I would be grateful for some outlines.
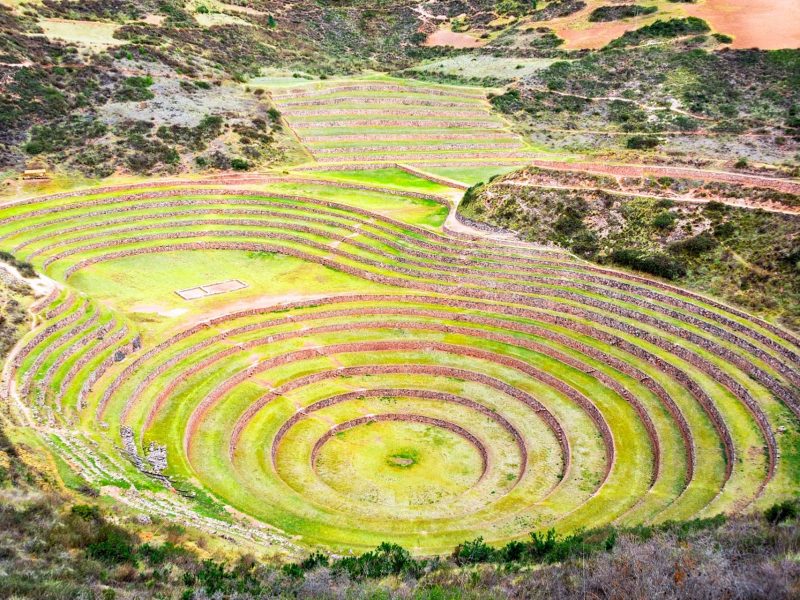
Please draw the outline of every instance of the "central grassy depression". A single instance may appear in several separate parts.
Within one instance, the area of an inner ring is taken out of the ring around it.
[[[317,473],[326,484],[338,492],[361,502],[407,506],[434,504],[461,494],[478,482],[483,472],[483,461],[479,447],[458,433],[441,427],[420,423],[396,420],[392,421],[364,423],[331,436],[320,448],[316,462]]]

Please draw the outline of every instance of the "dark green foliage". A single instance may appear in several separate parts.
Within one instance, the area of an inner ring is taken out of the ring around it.
[[[667,230],[673,228],[675,221],[677,217],[674,213],[667,211],[663,211],[656,216],[653,221],[653,225],[657,228],[663,230]]]
[[[183,3],[178,4],[177,2],[169,1],[160,2],[159,11],[167,16],[165,24],[170,27],[177,28],[193,27],[197,26],[197,22],[182,6]]]
[[[490,101],[493,107],[501,112],[509,114],[520,110],[524,107],[521,99],[519,90],[515,89],[511,89],[500,95],[490,96]]]
[[[563,211],[554,225],[554,230],[563,236],[570,237],[584,228],[583,217],[584,212],[580,207],[572,206],[567,206]]]
[[[599,239],[596,233],[585,228],[575,234],[572,238],[569,248],[576,254],[585,258],[592,258],[596,255],[600,248],[599,243]]]
[[[765,519],[771,524],[775,525],[791,519],[796,519],[798,515],[798,507],[796,501],[784,501],[768,508],[765,512]]]
[[[545,21],[574,14],[584,9],[588,5],[582,0],[557,0],[548,3],[544,8],[534,11],[531,15],[531,19],[535,21]]]
[[[96,120],[77,117],[73,117],[59,123],[54,123],[48,126],[34,126],[31,130],[31,139],[25,146],[25,151],[29,154],[34,155],[59,152],[71,147],[81,146],[89,140],[103,136],[107,131],[106,125],[100,121]]]
[[[165,142],[177,144],[191,151],[202,151],[206,149],[209,142],[217,137],[222,133],[224,121],[222,117],[217,115],[206,115],[196,127],[187,127],[178,125],[166,126],[161,126],[156,133],[157,137]]]
[[[684,264],[678,260],[665,254],[655,253],[649,253],[634,249],[620,249],[612,252],[610,257],[613,262],[618,265],[673,280],[686,275],[687,270]]]
[[[87,553],[90,557],[109,564],[117,564],[127,562],[132,562],[134,559],[134,547],[132,542],[132,538],[128,532],[114,525],[108,524],[103,524],[96,536],[94,541],[87,545]]]
[[[232,168],[237,171],[245,171],[251,169],[251,164],[247,161],[243,159],[239,158],[233,158],[230,162]]]
[[[618,48],[633,45],[638,45],[648,39],[655,38],[672,38],[682,36],[703,34],[709,32],[710,28],[704,20],[694,17],[676,18],[665,20],[658,20],[651,24],[633,31],[627,32],[617,39],[608,44],[606,48]]]
[[[532,532],[529,541],[513,541],[498,549],[488,546],[481,537],[461,544],[455,548],[452,558],[459,565],[466,565],[486,563],[526,563],[551,564],[579,556],[587,556],[599,552],[610,552],[614,548],[618,534],[614,528],[586,532],[580,532],[567,536],[559,536],[553,528],[543,533]]]
[[[152,77],[147,76],[141,77],[136,76],[126,78],[116,92],[115,97],[116,101],[136,101],[134,102],[149,100],[155,97],[153,93],[149,88],[154,84]]]
[[[303,568],[299,565],[292,563],[283,565],[282,570],[285,575],[294,579],[299,579],[303,577],[304,573]]]
[[[12,254],[6,251],[0,251],[0,261],[4,262],[16,268],[23,277],[36,277],[36,273],[31,263],[19,260]]]
[[[675,254],[682,254],[692,257],[696,257],[715,248],[719,243],[712,235],[707,232],[703,232],[695,236],[674,243],[669,246],[669,251]]]
[[[133,171],[139,173],[146,173],[151,172],[158,167],[166,167],[177,165],[180,161],[180,156],[176,149],[157,140],[152,140],[140,134],[134,134],[128,138],[128,146],[135,151],[126,157],[126,165]]]
[[[591,12],[588,18],[589,22],[602,22],[611,21],[645,15],[654,14],[658,9],[654,6],[644,6],[633,4],[624,4],[626,5],[602,6],[597,8]]]
[[[614,100],[610,102],[608,115],[610,121],[622,125],[623,131],[639,131],[648,128],[648,114],[634,103],[618,100]],[[628,140],[628,147],[630,147],[630,140],[642,137],[643,136],[634,136]]]
[[[794,129],[795,128],[800,128],[800,109],[797,104],[792,104],[788,110],[786,119],[785,123],[786,127]]]
[[[461,201],[459,205],[464,208],[471,207],[479,197],[479,192],[482,188],[484,184],[482,183],[477,183],[470,187],[465,191]]]
[[[460,565],[483,563],[495,561],[498,555],[498,551],[484,542],[483,537],[479,537],[473,540],[464,542],[454,549],[453,557],[456,563]]]
[[[401,574],[418,575],[421,571],[423,563],[413,558],[407,550],[395,544],[384,542],[374,550],[363,554],[357,557],[345,557],[334,561],[331,565],[332,572],[346,572],[350,578],[357,580],[368,578],[378,578],[390,575],[397,575]]]
[[[719,224],[715,226],[713,232],[714,236],[720,239],[727,239],[733,236],[736,232],[736,228],[734,224],[730,222],[719,223]]]
[[[100,521],[102,518],[100,510],[96,505],[74,505],[71,509],[71,513],[86,521]]]
[[[730,36],[726,34],[720,33],[715,33],[711,35],[719,42],[725,44],[729,44],[733,42],[733,38]]]
[[[643,150],[653,149],[659,145],[660,141],[657,137],[651,136],[635,135],[628,138],[626,142],[626,146],[628,149]]]
[[[163,564],[169,560],[187,554],[186,550],[170,542],[166,542],[158,547],[147,543],[141,545],[137,550],[137,555],[151,565],[157,566]]]
[[[298,564],[303,571],[308,571],[320,566],[329,566],[329,557],[325,554],[319,551],[311,554]]]

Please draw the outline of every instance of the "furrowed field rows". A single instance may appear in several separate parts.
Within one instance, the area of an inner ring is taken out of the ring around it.
[[[554,525],[564,531],[607,523],[636,524],[746,510],[781,497],[798,484],[791,456],[800,408],[800,345],[794,334],[735,308],[659,281],[587,264],[557,249],[444,232],[427,215],[440,214],[453,196],[441,184],[409,178],[392,189],[328,174],[140,184],[35,198],[0,207],[0,244],[64,286],[38,302],[39,325],[16,348],[3,394],[17,395],[35,423],[67,433],[72,428],[94,438],[104,451],[119,453],[162,485],[193,480],[223,502],[304,542],[338,549],[366,548],[388,539],[422,552],[438,552],[479,534],[496,543]],[[262,266],[218,276],[218,280],[237,278],[256,288],[248,300],[181,301],[173,292],[182,286],[164,274],[170,299],[163,316],[144,320],[122,290],[103,291],[108,303],[93,299],[92,286],[104,272],[112,281],[159,280],[158,256],[176,265],[200,255],[220,257],[220,274],[235,255]],[[300,111],[305,100],[324,108],[327,93],[348,95],[347,108],[370,84],[336,84],[280,96]],[[88,445],[73,450],[94,477],[133,477]],[[298,290],[315,289],[312,296],[262,293],[258,285],[279,286],[276,270],[281,265],[298,265]],[[314,274],[348,283],[339,289],[302,281]]]
[[[384,79],[379,81],[339,80],[295,86],[270,95],[285,119],[317,161],[325,163],[349,163],[393,162],[414,163],[431,160],[452,161],[494,159],[523,162],[531,156],[521,138],[510,131],[502,118],[492,112],[484,90],[451,86],[434,86],[399,80]]]

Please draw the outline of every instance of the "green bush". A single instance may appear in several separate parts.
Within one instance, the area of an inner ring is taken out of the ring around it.
[[[344,557],[333,562],[331,568],[334,573],[347,573],[351,579],[377,578],[403,574],[417,575],[421,572],[423,563],[414,559],[407,550],[396,544],[384,542],[373,551],[365,553],[357,557]]]
[[[616,6],[602,6],[597,8],[591,12],[588,18],[589,22],[605,22],[645,15],[654,14],[658,9],[654,6],[644,6],[633,4],[627,4]]]
[[[656,136],[635,135],[628,138],[626,142],[626,146],[628,149],[643,150],[652,149],[658,146],[660,141]]]
[[[708,33],[711,29],[704,20],[694,17],[675,18],[664,21],[660,19],[651,24],[625,34],[609,43],[605,48],[618,48],[631,45],[638,45],[649,38],[670,38]]]
[[[0,251],[0,261],[4,262],[16,268],[23,277],[27,277],[29,278],[36,277],[36,273],[31,263],[17,259],[14,255],[6,251]]]
[[[131,536],[124,530],[114,525],[108,524],[104,524],[100,529],[95,540],[87,546],[87,553],[90,557],[109,564],[117,564],[127,562],[133,562],[134,558],[134,549]]]
[[[492,106],[501,112],[508,114],[516,112],[523,108],[523,104],[521,99],[520,92],[516,89],[511,89],[503,94],[490,97],[490,102]]]
[[[665,230],[671,229],[673,227],[677,217],[673,212],[665,211],[658,214],[653,220],[653,226],[658,229]]]
[[[656,253],[651,254],[640,250],[632,249],[620,249],[613,252],[610,257],[612,262],[618,265],[673,280],[686,275],[687,269],[681,262],[674,258],[664,254]]]
[[[498,556],[497,551],[492,547],[485,543],[481,536],[473,540],[464,542],[456,547],[453,553],[453,558],[457,564],[462,565],[491,562]]]
[[[765,511],[764,516],[769,523],[775,525],[791,519],[796,519],[798,515],[797,503],[794,501],[784,501],[770,507]]]
[[[582,207],[567,206],[563,211],[554,224],[553,229],[560,234],[568,237],[573,235],[585,228],[583,220],[583,212]]]
[[[134,102],[149,100],[155,97],[149,88],[154,84],[153,79],[149,76],[135,76],[126,78],[118,89],[115,95],[115,99],[122,102],[129,101],[136,101]]]
[[[231,166],[234,170],[239,171],[245,171],[251,169],[251,164],[247,160],[239,158],[234,158],[230,160]]]
[[[75,515],[86,521],[99,521],[102,517],[99,507],[92,505],[74,505],[70,512]]]
[[[719,243],[709,232],[703,232],[695,236],[674,243],[669,246],[669,251],[673,253],[689,255],[689,256],[696,257],[715,248]]]

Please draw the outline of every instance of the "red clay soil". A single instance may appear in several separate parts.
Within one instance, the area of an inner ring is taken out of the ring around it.
[[[685,14],[705,19],[714,31],[734,36],[733,48],[759,48],[769,50],[787,48],[800,48],[800,2],[796,0],[701,0],[696,4],[686,4],[681,7]],[[601,48],[627,31],[636,29],[653,20],[653,15],[620,21],[589,23],[586,19],[593,6],[589,6],[585,10],[561,19],[552,20],[551,25],[558,36],[566,40],[565,47],[569,49],[590,48]],[[665,15],[654,15],[663,18],[669,18]],[[681,16],[676,13],[668,16]]]
[[[459,33],[446,30],[437,30],[429,35],[424,44],[426,46],[450,46],[456,48],[474,48],[482,46],[484,42],[465,33]]]
[[[597,49],[603,47],[613,40],[621,36],[626,32],[642,27],[645,21],[641,19],[631,19],[623,21],[592,23],[588,27],[576,29],[567,27],[555,29],[557,35],[566,41],[565,48],[570,49]]]
[[[705,19],[714,30],[734,37],[733,48],[750,48],[754,47],[765,49],[800,48],[800,0],[706,0],[701,4],[685,6],[687,13]]]

